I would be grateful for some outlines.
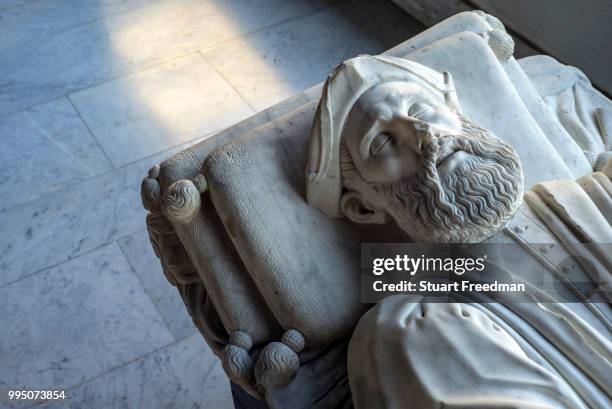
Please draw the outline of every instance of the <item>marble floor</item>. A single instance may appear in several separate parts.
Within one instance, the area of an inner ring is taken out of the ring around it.
[[[321,81],[336,63],[356,54],[381,52],[422,30],[422,26],[387,0],[365,0],[0,0],[0,388],[67,388],[70,399],[50,407],[99,408],[232,408],[230,389],[217,361],[193,327],[175,290],[165,280],[148,241],[139,195],[140,182],[147,169],[172,153]],[[7,400],[0,399],[0,407],[11,407]]]

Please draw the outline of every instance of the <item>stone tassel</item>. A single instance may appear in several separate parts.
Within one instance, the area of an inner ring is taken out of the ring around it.
[[[229,344],[223,349],[222,363],[222,367],[229,378],[234,382],[238,384],[254,396],[263,397],[261,390],[254,386],[254,362],[248,351],[252,348],[253,342],[251,337],[248,333],[241,331],[235,331],[230,335]]]
[[[160,169],[158,165],[154,165],[149,171],[147,177],[143,179],[141,186],[141,198],[144,208],[150,212],[156,214],[161,213],[160,199],[161,201],[161,188],[158,179]]]
[[[300,365],[298,354],[305,346],[305,340],[298,330],[290,329],[285,332],[282,337],[280,342],[273,342],[268,344],[259,355],[255,368],[255,377],[258,383],[265,389],[282,387],[290,383],[295,377]]]

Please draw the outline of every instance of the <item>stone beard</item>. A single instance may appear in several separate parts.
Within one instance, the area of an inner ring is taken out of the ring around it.
[[[512,147],[488,131],[458,114],[462,130],[461,134],[426,138],[421,149],[420,170],[393,183],[384,183],[368,181],[363,178],[356,167],[342,138],[340,150],[343,187],[360,192],[364,197],[376,197],[375,203],[381,203],[402,229],[418,242],[478,242],[492,236],[512,218],[522,202],[523,190],[523,175],[519,157]],[[446,158],[441,158],[439,154],[448,143],[457,154],[462,155],[460,163],[442,176],[437,169]]]

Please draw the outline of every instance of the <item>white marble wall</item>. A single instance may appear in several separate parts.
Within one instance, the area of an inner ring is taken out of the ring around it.
[[[379,53],[421,30],[421,26],[389,2],[369,0],[93,0],[4,0],[0,2],[0,252],[0,387],[68,387],[70,400],[50,407],[99,408],[232,407],[228,384],[218,364],[191,323],[174,288],[166,282],[148,241],[139,194],[140,181],[150,166],[182,148],[323,80],[335,63],[359,53]]]

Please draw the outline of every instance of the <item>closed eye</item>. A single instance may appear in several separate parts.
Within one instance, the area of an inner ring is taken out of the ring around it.
[[[370,156],[375,157],[379,154],[386,145],[394,139],[394,135],[386,133],[381,133],[376,136],[372,141],[370,147]]]

